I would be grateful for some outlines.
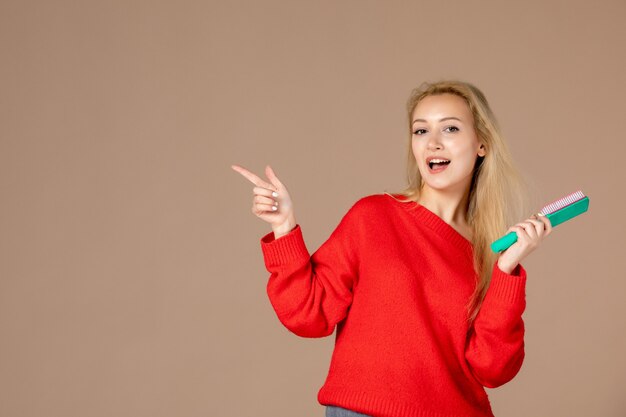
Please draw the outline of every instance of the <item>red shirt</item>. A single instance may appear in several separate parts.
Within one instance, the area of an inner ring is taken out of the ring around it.
[[[266,291],[280,321],[294,334],[304,337],[322,337],[330,335],[337,328],[335,345],[327,378],[317,396],[321,405],[335,405],[377,417],[484,417],[493,415],[484,387],[494,388],[508,382],[518,373],[524,359],[524,321],[526,272],[520,263],[510,275],[502,271],[494,263],[491,283],[478,315],[470,326],[467,321],[466,305],[472,294],[478,278],[472,267],[472,244],[433,212],[415,202],[400,202],[385,194],[364,196],[350,208],[331,235],[312,256],[304,244],[300,225],[276,240],[272,232],[262,237],[261,242],[265,265],[270,275]]]

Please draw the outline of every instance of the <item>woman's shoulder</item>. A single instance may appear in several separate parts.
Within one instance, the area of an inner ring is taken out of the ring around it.
[[[411,202],[405,199],[407,198],[400,194],[383,192],[383,193],[365,195],[356,200],[350,209],[350,212],[356,212],[360,214],[363,214],[388,210],[395,201],[403,202],[404,201]]]
[[[405,206],[401,203],[396,202],[396,199],[401,199],[402,195],[393,195],[384,192],[382,193],[365,195],[352,201],[355,201],[344,215],[341,222],[351,228],[366,231],[366,233],[375,232],[387,227],[397,220],[397,215],[398,205]]]
[[[371,194],[363,196],[357,199],[353,206],[353,207],[364,208],[371,208],[379,206],[386,203],[389,197],[383,193],[377,194]]]

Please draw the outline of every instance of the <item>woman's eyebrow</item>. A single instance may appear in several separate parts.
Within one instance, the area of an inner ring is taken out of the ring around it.
[[[461,122],[462,122],[462,120],[456,117],[450,116],[452,117],[446,117],[439,120],[439,122],[443,122],[443,121],[452,119],[457,120]],[[412,123],[419,122],[426,122],[426,120],[424,119],[416,119],[412,121],[414,122]]]

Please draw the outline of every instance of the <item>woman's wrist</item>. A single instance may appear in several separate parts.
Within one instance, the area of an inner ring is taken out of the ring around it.
[[[295,218],[292,217],[282,224],[278,226],[272,228],[272,229],[274,233],[274,238],[277,239],[287,234],[293,230],[296,226],[297,224]]]
[[[516,265],[510,266],[512,265],[508,265],[504,262],[501,262],[500,258],[497,263],[499,269],[503,272],[510,275],[514,269],[515,269]]]

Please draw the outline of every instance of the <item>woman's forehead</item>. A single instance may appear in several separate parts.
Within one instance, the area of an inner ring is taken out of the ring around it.
[[[472,120],[469,108],[464,99],[456,95],[450,94],[442,94],[440,95],[431,95],[424,98],[419,102],[413,112],[413,122],[419,119],[423,120],[435,122],[443,118],[451,117],[455,117],[464,121]]]

